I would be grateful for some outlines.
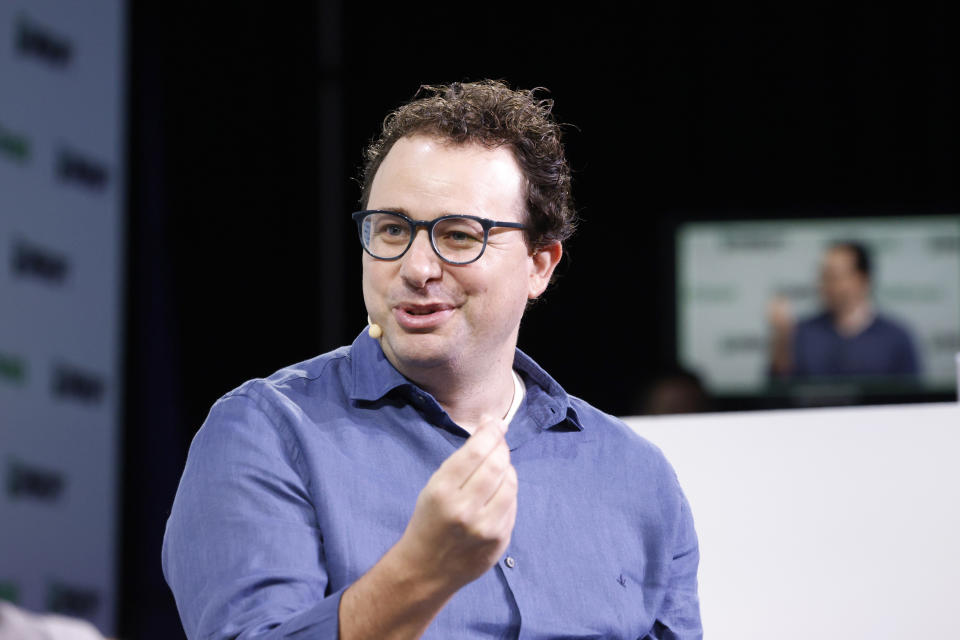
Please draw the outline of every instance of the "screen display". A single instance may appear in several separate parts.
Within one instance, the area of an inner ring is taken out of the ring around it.
[[[853,385],[862,390],[888,394],[900,392],[948,392],[956,388],[955,353],[960,350],[960,216],[907,216],[784,220],[692,222],[681,225],[677,232],[677,352],[679,363],[700,376],[707,390],[719,396],[765,394],[785,382]],[[845,294],[835,282],[824,282],[827,255],[840,242],[865,248],[869,262],[869,311],[852,334],[837,325],[836,297]],[[777,330],[787,322],[790,348],[807,352],[792,353],[793,362],[824,361],[816,376],[779,375],[773,363]],[[917,358],[914,372],[872,364],[889,342],[909,342]],[[878,334],[870,341],[857,339],[868,330]],[[835,364],[846,357],[845,367]]]

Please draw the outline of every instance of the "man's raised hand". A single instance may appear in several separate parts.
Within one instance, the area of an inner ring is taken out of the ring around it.
[[[517,505],[517,477],[504,436],[505,429],[501,420],[483,423],[463,445],[438,468],[420,494],[412,517],[398,546],[409,560],[432,580],[445,582],[455,590],[477,578],[491,568],[505,551],[513,530]]]
[[[517,510],[517,477],[504,436],[505,426],[501,420],[486,422],[437,469],[419,495],[413,514],[402,537],[375,566],[343,593],[338,614],[340,640],[375,637],[384,640],[412,640],[420,637],[435,616],[458,590],[490,569],[504,553],[511,537]]]

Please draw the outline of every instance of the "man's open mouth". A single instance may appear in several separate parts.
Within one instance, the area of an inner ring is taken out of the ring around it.
[[[426,305],[424,306],[406,306],[402,307],[403,311],[411,315],[419,316],[428,315],[439,311],[443,311],[452,308],[448,305]]]
[[[431,331],[445,323],[455,310],[455,306],[447,303],[435,303],[431,304],[400,304],[394,308],[394,316],[398,324],[403,328],[410,331]]]

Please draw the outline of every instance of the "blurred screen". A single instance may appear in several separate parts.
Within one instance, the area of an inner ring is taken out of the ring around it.
[[[827,250],[836,242],[856,242],[868,249],[872,264],[872,305],[875,313],[905,329],[914,343],[919,363],[919,373],[907,377],[891,375],[838,376],[838,380],[815,380],[825,386],[844,382],[859,393],[885,393],[948,392],[955,388],[956,372],[954,355],[960,348],[960,216],[909,216],[814,219],[804,220],[691,222],[679,226],[676,236],[677,276],[677,353],[680,364],[698,374],[709,391],[717,396],[768,394],[784,381],[771,374],[771,302],[780,301],[798,323],[814,317],[825,309],[819,285],[821,265]]]

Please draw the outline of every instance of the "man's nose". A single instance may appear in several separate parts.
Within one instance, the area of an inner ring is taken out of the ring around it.
[[[429,235],[426,229],[417,229],[411,246],[401,259],[400,274],[408,284],[416,288],[422,288],[430,280],[442,276],[442,262],[431,246]]]

